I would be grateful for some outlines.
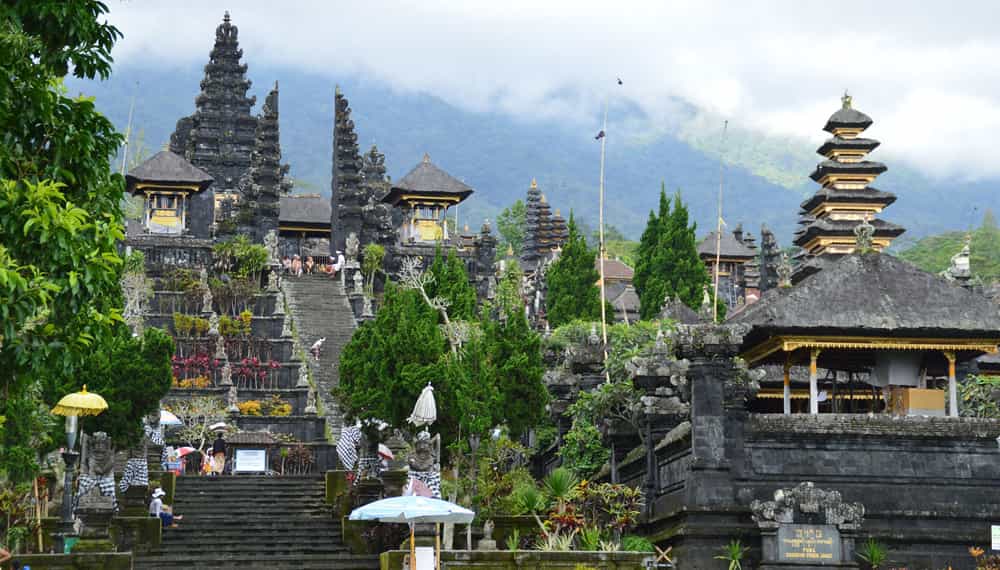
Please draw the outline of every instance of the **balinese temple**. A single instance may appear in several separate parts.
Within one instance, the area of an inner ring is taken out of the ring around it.
[[[141,232],[148,235],[177,236],[187,235],[205,239],[212,238],[213,217],[213,200],[198,200],[200,196],[209,195],[213,179],[209,174],[193,165],[182,157],[168,150],[159,152],[127,173],[126,178],[127,190],[131,195],[143,196],[144,208]]]
[[[394,183],[391,190],[381,201],[402,211],[402,222],[398,231],[400,243],[431,243],[450,240],[449,231],[445,221],[450,208],[459,204],[474,192],[472,188],[431,163],[429,155],[425,154],[423,160],[398,182]]]
[[[829,413],[889,411],[900,415],[960,415],[956,376],[979,356],[996,353],[1000,340],[1000,315],[989,299],[954,282],[923,271],[901,259],[871,250],[818,260],[823,269],[807,276],[794,287],[777,287],[728,321],[751,326],[742,346],[742,358],[752,367],[771,365],[785,373],[777,382],[782,407],[769,411],[766,401],[752,404],[759,411]],[[794,384],[794,369],[808,369],[808,386]],[[758,399],[769,394],[776,379],[763,382]],[[800,406],[793,405],[793,400],[805,402]]]
[[[526,272],[532,272],[543,262],[551,258],[554,253],[560,250],[568,236],[568,228],[565,221],[558,211],[553,215],[545,196],[538,187],[536,180],[532,179],[525,201],[525,236],[520,259],[522,269]]]
[[[759,294],[759,266],[755,263],[758,256],[755,243],[752,248],[744,241],[750,234],[744,234],[741,224],[732,232],[723,231],[719,241],[717,232],[710,232],[698,245],[698,255],[705,264],[714,283],[717,258],[719,277],[719,297],[730,308],[742,305],[746,302],[748,292],[754,294],[755,299]],[[747,278],[748,269],[751,277],[751,283],[758,286],[748,289]]]
[[[170,150],[184,157],[193,164],[211,175],[214,180],[215,199],[220,205],[217,214],[234,213],[233,202],[238,202],[240,194],[238,187],[250,164],[255,142],[257,119],[250,112],[257,98],[246,96],[252,82],[246,78],[247,65],[240,62],[243,52],[239,47],[237,27],[232,24],[227,11],[222,22],[217,28],[215,42],[204,70],[205,74],[200,84],[201,92],[195,99],[196,109],[194,114],[178,120],[170,141]],[[222,208],[223,201],[229,203]]]
[[[284,256],[300,255],[302,257],[313,256],[316,261],[325,260],[330,253],[329,241],[330,235],[330,201],[317,194],[296,194],[280,196],[279,242],[280,254]]]
[[[801,248],[793,281],[798,281],[816,269],[816,265],[808,262],[817,256],[847,254],[854,251],[855,238],[853,230],[860,222],[867,220],[875,229],[872,247],[880,252],[888,247],[893,239],[905,232],[904,228],[878,218],[879,214],[896,199],[895,195],[870,187],[875,179],[888,168],[880,162],[867,160],[867,155],[880,145],[878,141],[860,136],[873,122],[870,117],[852,107],[852,96],[845,94],[842,99],[842,107],[829,118],[823,129],[832,135],[816,151],[826,159],[819,163],[810,177],[820,185],[820,190],[801,204],[799,228],[795,234],[794,244]]]

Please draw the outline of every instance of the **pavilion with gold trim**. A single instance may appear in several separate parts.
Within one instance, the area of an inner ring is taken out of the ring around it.
[[[402,221],[398,232],[401,243],[433,243],[439,241],[448,241],[450,237],[446,221],[450,207],[456,206],[473,193],[473,189],[435,165],[431,163],[429,155],[425,154],[422,161],[394,185],[382,201],[402,211]]]
[[[214,180],[209,174],[193,165],[182,157],[168,150],[159,152],[130,171],[126,175],[127,191],[131,194],[144,196],[143,228],[146,233],[165,235],[190,235],[201,238],[211,238],[211,227],[214,215],[212,195],[204,193]]]
[[[982,355],[996,353],[1000,340],[1000,315],[996,306],[986,297],[887,254],[869,251],[838,257],[818,258],[821,270],[806,277],[794,287],[784,286],[768,291],[761,299],[736,315],[728,322],[750,324],[751,330],[744,338],[741,357],[752,367],[774,365],[784,370],[782,393],[784,414],[792,413],[793,390],[791,380],[793,367],[809,366],[809,413],[859,411],[852,405],[846,410],[847,394],[837,376],[847,374],[860,380],[874,406],[861,411],[879,411],[883,408],[896,414],[924,415],[959,415],[956,368]],[[821,380],[819,370],[828,371]]]

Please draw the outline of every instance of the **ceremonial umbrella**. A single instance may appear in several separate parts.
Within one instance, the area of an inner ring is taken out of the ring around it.
[[[416,563],[414,533],[414,523],[451,523],[470,524],[476,515],[473,511],[446,501],[430,498],[414,496],[402,496],[389,498],[367,504],[351,512],[348,520],[359,520],[376,521],[386,523],[406,523],[410,525],[410,552],[411,568],[415,568]]]
[[[77,416],[98,415],[108,408],[108,405],[104,398],[97,394],[88,392],[85,384],[81,391],[72,393],[63,397],[51,411],[54,415],[69,416]]]
[[[174,414],[170,411],[161,409],[160,411],[159,424],[167,426],[183,425],[183,422]]]
[[[72,393],[63,397],[51,411],[55,415],[66,416],[66,422],[65,430],[67,437],[68,449],[71,451],[75,445],[78,419],[79,416],[98,415],[107,409],[108,405],[104,398],[97,394],[88,392],[85,384],[81,391]]]
[[[413,411],[407,421],[417,427],[431,424],[437,419],[436,406],[432,386],[430,383],[423,389],[416,402]]]

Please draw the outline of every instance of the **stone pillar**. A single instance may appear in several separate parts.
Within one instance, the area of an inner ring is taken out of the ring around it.
[[[948,415],[952,417],[959,417],[956,371],[956,355],[954,351],[943,351],[943,354],[948,361],[948,388],[949,406]]]
[[[810,414],[815,415],[819,413],[818,408],[818,391],[817,384],[818,376],[817,363],[821,350],[813,348],[810,352],[810,365],[809,369],[810,373],[809,382],[810,400]]]

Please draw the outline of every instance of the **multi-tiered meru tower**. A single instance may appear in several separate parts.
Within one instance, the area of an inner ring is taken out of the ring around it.
[[[852,107],[852,97],[845,93],[842,99],[842,107],[829,118],[823,129],[833,135],[816,150],[826,159],[819,163],[810,177],[822,186],[813,196],[802,203],[799,221],[800,229],[796,232],[794,243],[802,249],[797,257],[800,263],[795,275],[800,278],[812,272],[810,268],[816,265],[809,262],[818,256],[842,255],[854,252],[856,240],[855,228],[866,221],[874,227],[873,248],[881,252],[897,237],[905,231],[902,227],[877,218],[880,213],[897,199],[894,194],[878,190],[870,186],[877,177],[888,169],[880,162],[867,160],[867,155],[880,145],[879,141],[859,136],[874,122],[870,117]]]

